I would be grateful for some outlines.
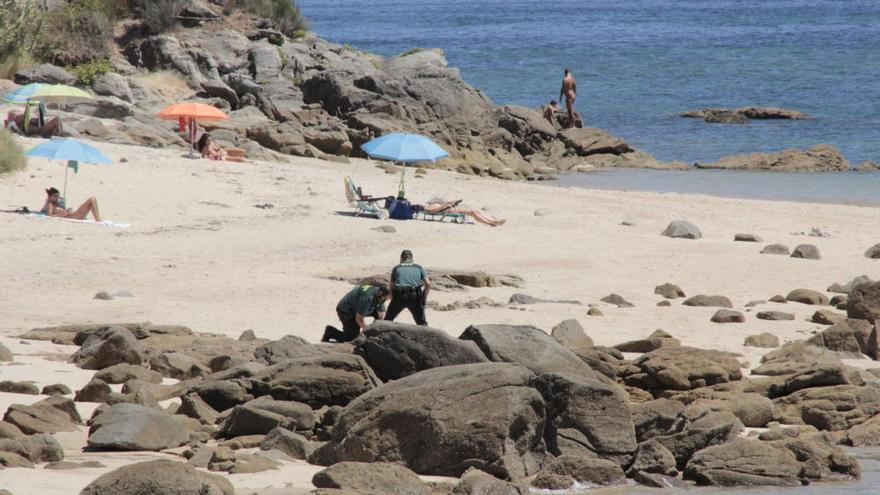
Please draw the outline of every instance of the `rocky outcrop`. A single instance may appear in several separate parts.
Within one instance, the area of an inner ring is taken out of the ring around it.
[[[313,455],[311,461],[326,464],[344,461],[375,462],[390,461],[400,463],[420,474],[459,476],[471,466],[504,478],[520,478],[536,473],[544,455],[543,429],[545,420],[545,403],[538,391],[528,385],[534,375],[523,367],[506,363],[479,363],[434,368],[382,385],[364,394],[345,407],[331,433],[330,442]]]
[[[820,172],[843,171],[849,170],[851,166],[844,156],[833,146],[822,144],[805,151],[797,150],[788,150],[770,153],[761,152],[749,154],[727,156],[713,163],[697,162],[695,166],[702,169],[735,169],[789,172]]]
[[[729,354],[719,351],[698,349],[689,347],[665,347],[644,355],[622,370],[622,377],[625,384],[644,389],[656,394],[664,390],[686,390],[738,380],[742,378],[739,362]]]
[[[852,318],[863,319],[876,324],[880,317],[880,282],[872,282],[857,285],[853,287],[847,302],[847,317]]]
[[[384,495],[392,493],[405,493],[409,495],[428,495],[432,493],[430,486],[419,478],[415,473],[405,467],[389,463],[375,463],[341,462],[318,472],[312,478],[312,484],[318,488],[349,490],[364,495]]]
[[[381,383],[362,357],[348,354],[338,354],[321,357],[293,359],[281,362],[261,371],[254,376],[253,380],[260,383],[274,399],[301,402],[316,408],[335,405],[344,406]]]
[[[800,463],[790,451],[765,442],[743,439],[739,439],[728,444],[710,447],[696,453],[688,463],[684,473],[686,477],[704,485],[729,486],[798,486],[802,483],[799,478],[801,471]]]
[[[122,363],[138,365],[145,361],[146,357],[142,346],[131,331],[123,327],[113,327],[103,328],[92,333],[82,343],[81,348],[70,358],[76,365],[84,369],[93,369],[98,370]]]
[[[188,429],[177,418],[166,413],[134,404],[116,404],[92,420],[90,428],[88,442],[90,447],[126,450],[141,450],[156,451],[180,446],[189,441]]]

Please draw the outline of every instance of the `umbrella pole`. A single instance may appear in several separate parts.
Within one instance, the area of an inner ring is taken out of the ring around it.
[[[405,198],[405,180],[406,162],[401,162],[403,168],[402,169],[402,173],[400,182],[399,187],[398,197],[401,198]]]
[[[65,174],[63,192],[63,197],[66,208],[67,193],[66,195],[68,176],[69,164],[65,163]]]

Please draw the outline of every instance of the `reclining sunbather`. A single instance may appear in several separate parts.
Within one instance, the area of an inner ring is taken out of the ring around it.
[[[447,201],[440,198],[433,198],[425,205],[421,206],[422,210],[429,214],[460,213],[470,216],[479,222],[493,227],[503,225],[507,219],[497,219],[483,212],[469,207],[459,206],[462,200],[452,201]]]
[[[60,201],[60,193],[56,188],[52,187],[46,190],[47,198],[40,212],[49,216],[81,220],[85,220],[90,212],[96,222],[102,222],[100,215],[96,198],[94,197],[89,198],[75,210],[61,206]]]
[[[55,134],[60,135],[60,121],[59,117],[55,116],[47,122],[45,120],[45,113],[42,104],[35,102],[29,102],[23,112],[16,110],[12,110],[8,112],[5,123],[12,130],[28,136],[38,135],[48,139]],[[38,113],[34,117],[32,113],[35,107]]]
[[[238,148],[225,149],[211,137],[209,133],[203,133],[196,146],[203,158],[207,158],[213,160],[222,160],[238,162],[245,162],[243,155],[245,151]]]

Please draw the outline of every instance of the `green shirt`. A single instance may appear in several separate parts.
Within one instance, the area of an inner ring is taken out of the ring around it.
[[[378,288],[368,285],[363,285],[354,288],[345,295],[340,301],[337,306],[337,312],[341,314],[353,316],[359,314],[365,317],[370,316],[374,311],[385,312],[384,300],[376,295]]]
[[[426,271],[420,265],[409,263],[396,265],[392,271],[392,281],[395,287],[400,287],[417,288],[422,287],[424,281],[427,277]]]

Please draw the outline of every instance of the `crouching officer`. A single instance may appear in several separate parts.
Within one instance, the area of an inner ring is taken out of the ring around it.
[[[388,321],[393,321],[405,307],[410,311],[416,324],[426,326],[425,308],[427,296],[431,286],[431,282],[422,266],[413,263],[413,253],[409,250],[403,250],[400,257],[400,264],[394,267],[391,273],[390,284],[392,297],[386,317]]]
[[[338,303],[336,310],[343,327],[342,332],[330,325],[326,326],[321,342],[335,341],[340,342],[348,342],[356,339],[366,326],[365,317],[372,317],[378,320],[384,319],[385,313],[385,303],[390,297],[390,292],[388,286],[383,284],[366,284],[357,287],[348,292]]]

